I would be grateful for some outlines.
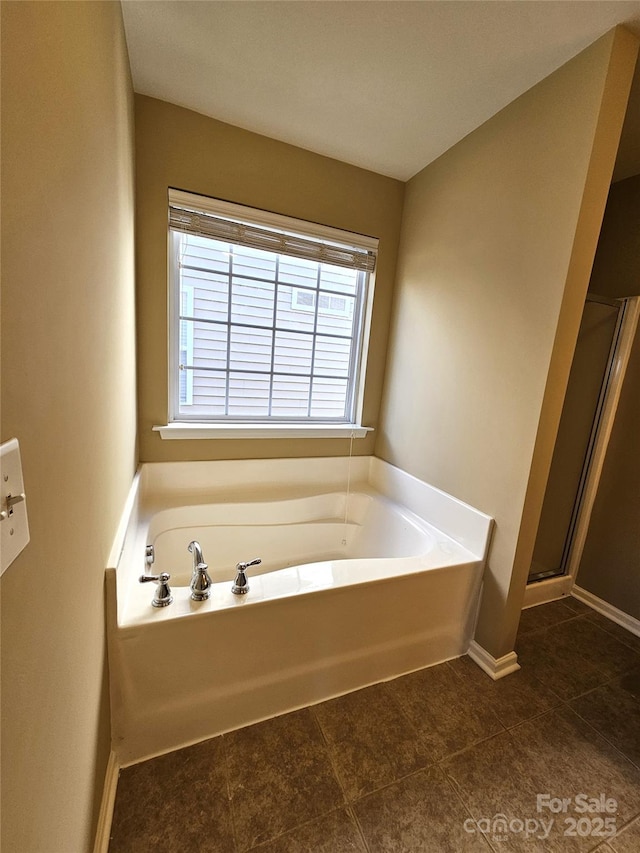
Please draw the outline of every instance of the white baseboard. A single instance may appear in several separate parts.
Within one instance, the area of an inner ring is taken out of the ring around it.
[[[93,853],[108,853],[112,819],[120,766],[115,753],[111,751],[106,769],[102,800],[99,814]]]
[[[497,659],[492,656],[481,646],[473,639],[469,646],[468,653],[469,657],[487,674],[495,681],[507,675],[520,669],[520,665],[517,662],[517,654],[513,651]]]
[[[640,620],[633,617],[594,595],[590,592],[576,585],[573,587],[572,594],[575,598],[581,601],[607,618],[625,628],[635,635],[640,637]]]

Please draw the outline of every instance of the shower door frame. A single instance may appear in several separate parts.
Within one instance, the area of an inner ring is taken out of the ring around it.
[[[559,574],[527,582],[524,607],[558,598],[569,593],[574,585],[585,543],[592,512],[609,441],[612,431],[627,365],[634,340],[640,314],[640,297],[636,296],[616,299],[588,293],[585,301],[601,303],[619,308],[608,361],[594,414],[594,418],[578,488],[563,550]]]

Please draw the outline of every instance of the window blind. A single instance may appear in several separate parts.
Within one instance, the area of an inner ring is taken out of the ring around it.
[[[255,225],[224,218],[176,204],[172,202],[169,207],[169,225],[172,230],[207,238],[219,240],[251,248],[370,273],[375,270],[376,253],[367,250],[314,239],[291,233],[269,229]]]

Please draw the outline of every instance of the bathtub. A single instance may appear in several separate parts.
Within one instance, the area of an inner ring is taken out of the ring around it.
[[[319,459],[145,464],[136,476],[107,572],[107,604],[113,743],[120,764],[126,764],[466,653],[473,629],[492,522],[491,518],[374,457]],[[193,538],[200,542],[213,584],[209,600],[195,603],[190,597],[192,558],[186,547]],[[174,600],[168,608],[151,607],[154,585],[137,581],[144,570],[169,573]],[[237,563],[258,558],[263,562],[249,569],[249,594],[240,597],[230,593]],[[154,565],[145,565],[146,546],[154,548]]]

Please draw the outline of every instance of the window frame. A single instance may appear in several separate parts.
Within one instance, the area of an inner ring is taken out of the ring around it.
[[[363,295],[354,302],[354,313],[359,312],[357,319],[357,333],[353,338],[350,366],[354,376],[349,388],[345,417],[282,416],[268,415],[261,417],[227,415],[212,417],[180,411],[180,275],[176,247],[180,230],[168,227],[168,426],[159,428],[163,438],[180,437],[178,428],[183,424],[191,437],[210,437],[202,428],[211,427],[211,434],[232,437],[235,430],[244,434],[254,429],[275,437],[282,427],[283,435],[294,430],[301,435],[321,435],[326,427],[327,435],[349,434],[348,430],[354,427],[361,436],[367,428],[361,426],[375,280],[375,269],[364,274]],[[182,205],[191,209],[229,219],[289,233],[369,252],[377,256],[378,239],[229,202],[170,189],[168,196],[169,205]]]

